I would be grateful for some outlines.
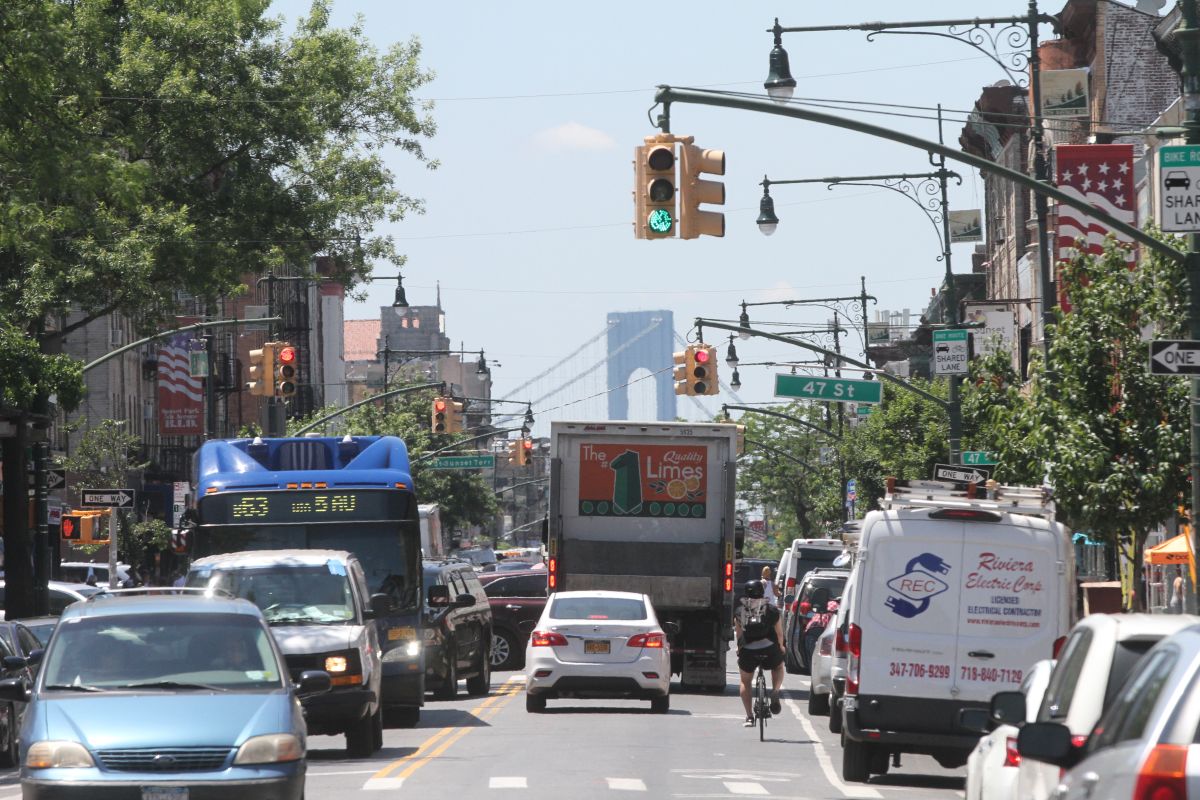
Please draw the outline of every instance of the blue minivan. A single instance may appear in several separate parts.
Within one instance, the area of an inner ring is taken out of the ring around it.
[[[101,594],[66,608],[47,651],[31,655],[42,664],[32,688],[20,678],[0,681],[0,699],[23,699],[29,702],[20,734],[20,777],[24,798],[85,798],[92,800],[138,795],[145,800],[200,800],[242,798],[261,800],[296,800],[304,795],[306,734],[299,697],[330,690],[330,675],[323,671],[304,672],[294,683],[259,609],[248,601],[188,590],[156,589]]]

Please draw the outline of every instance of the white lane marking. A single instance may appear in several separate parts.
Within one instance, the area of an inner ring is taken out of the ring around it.
[[[710,719],[730,719],[743,720],[746,718],[741,714],[721,714],[713,713],[709,714],[703,713],[693,713],[689,715],[693,718]]]
[[[377,767],[376,769],[340,771],[321,771],[319,772],[310,770],[306,774],[310,776],[343,775],[366,774],[373,774],[379,771]],[[4,796],[0,796],[0,800],[4,800]]]
[[[643,781],[639,779],[617,778],[610,777],[606,779],[609,790],[634,791],[647,791],[647,787]]]
[[[854,798],[858,800],[872,800],[884,797],[881,793],[871,788],[865,787],[851,787],[842,782],[834,768],[831,759],[806,713],[802,712],[798,704],[790,698],[786,698],[785,702],[794,715],[799,719],[807,734],[814,743],[814,754],[818,763],[830,784],[848,798]]]
[[[731,794],[744,795],[756,795],[760,796],[769,794],[766,788],[760,784],[755,782],[737,782],[725,781],[723,785]]]
[[[489,778],[489,789],[527,789],[527,777],[498,777],[494,776]]]
[[[362,789],[366,791],[374,791],[398,789],[402,786],[405,778],[392,778],[374,778],[370,779],[363,785]]]

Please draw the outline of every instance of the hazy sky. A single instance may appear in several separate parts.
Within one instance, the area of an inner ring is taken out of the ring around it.
[[[926,153],[841,130],[766,115],[689,105],[674,106],[671,130],[726,153],[726,237],[683,241],[638,241],[632,236],[632,149],[653,130],[647,116],[658,83],[762,93],[775,14],[786,27],[1024,14],[1026,0],[845,0],[825,3],[693,2],[685,4],[461,1],[452,5],[391,0],[334,0],[334,20],[345,25],[359,14],[379,47],[415,36],[423,43],[423,64],[437,75],[418,95],[434,101],[438,133],[425,148],[442,166],[432,172],[400,154],[391,161],[402,191],[425,199],[428,212],[388,229],[409,259],[403,273],[410,303],[431,304],[439,280],[451,340],[502,362],[494,371],[496,397],[546,368],[603,329],[608,311],[670,308],[682,334],[696,316],[737,319],[738,302],[857,295],[860,275],[879,302],[872,310],[924,309],[945,271],[934,227],[914,204],[883,189],[780,186],[772,190],[781,224],[775,236],[764,238],[755,225],[764,173],[774,180],[931,170]],[[981,88],[1006,78],[1000,68],[966,44],[927,36],[880,36],[871,43],[860,31],[785,35],[798,97],[920,106],[883,109],[911,116],[846,113],[928,138],[938,137],[931,107],[946,107],[945,140],[955,144]],[[804,358],[803,351],[765,342],[738,342],[740,358],[747,362]],[[981,208],[983,185],[974,171],[954,164],[964,179],[951,193],[951,208]],[[396,283],[382,280],[371,289],[368,303],[347,305],[346,318],[377,318],[392,296]],[[748,367],[741,371],[744,401],[771,400],[771,369]],[[823,309],[752,308],[754,318],[817,324],[829,318]],[[291,19],[308,10],[306,0],[278,0],[273,9]],[[972,244],[954,246],[955,271],[969,271]],[[724,352],[724,337],[706,336]],[[861,357],[857,338],[846,348]],[[1041,8],[1057,14],[1062,2]]]

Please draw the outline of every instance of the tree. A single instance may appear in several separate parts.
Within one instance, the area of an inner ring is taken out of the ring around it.
[[[1052,332],[1051,373],[1035,362],[1029,389],[1021,389],[994,371],[994,360],[981,364],[976,374],[980,385],[967,390],[972,413],[982,422],[981,438],[1000,455],[996,477],[1040,484],[1045,477],[1053,488],[1060,517],[1096,538],[1117,546],[1129,563],[1140,565],[1146,532],[1173,515],[1176,506],[1189,498],[1189,386],[1182,378],[1153,376],[1146,369],[1148,331],[1158,338],[1180,338],[1184,332],[1186,287],[1182,265],[1152,252],[1132,271],[1127,264],[1127,251],[1110,238],[1101,256],[1080,254],[1064,267],[1062,281],[1072,306],[1070,313],[1058,312]],[[1134,569],[1135,602],[1140,602],[1140,570]]]

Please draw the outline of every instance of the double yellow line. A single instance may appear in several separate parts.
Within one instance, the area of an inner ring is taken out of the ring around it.
[[[367,782],[368,788],[373,781],[391,785],[409,777],[431,760],[441,755],[455,743],[472,730],[475,726],[441,728],[419,745],[416,751],[391,763],[373,775]],[[518,694],[523,690],[524,682],[523,677],[511,679],[499,687],[496,693],[468,712],[481,721],[485,721],[493,717]]]

